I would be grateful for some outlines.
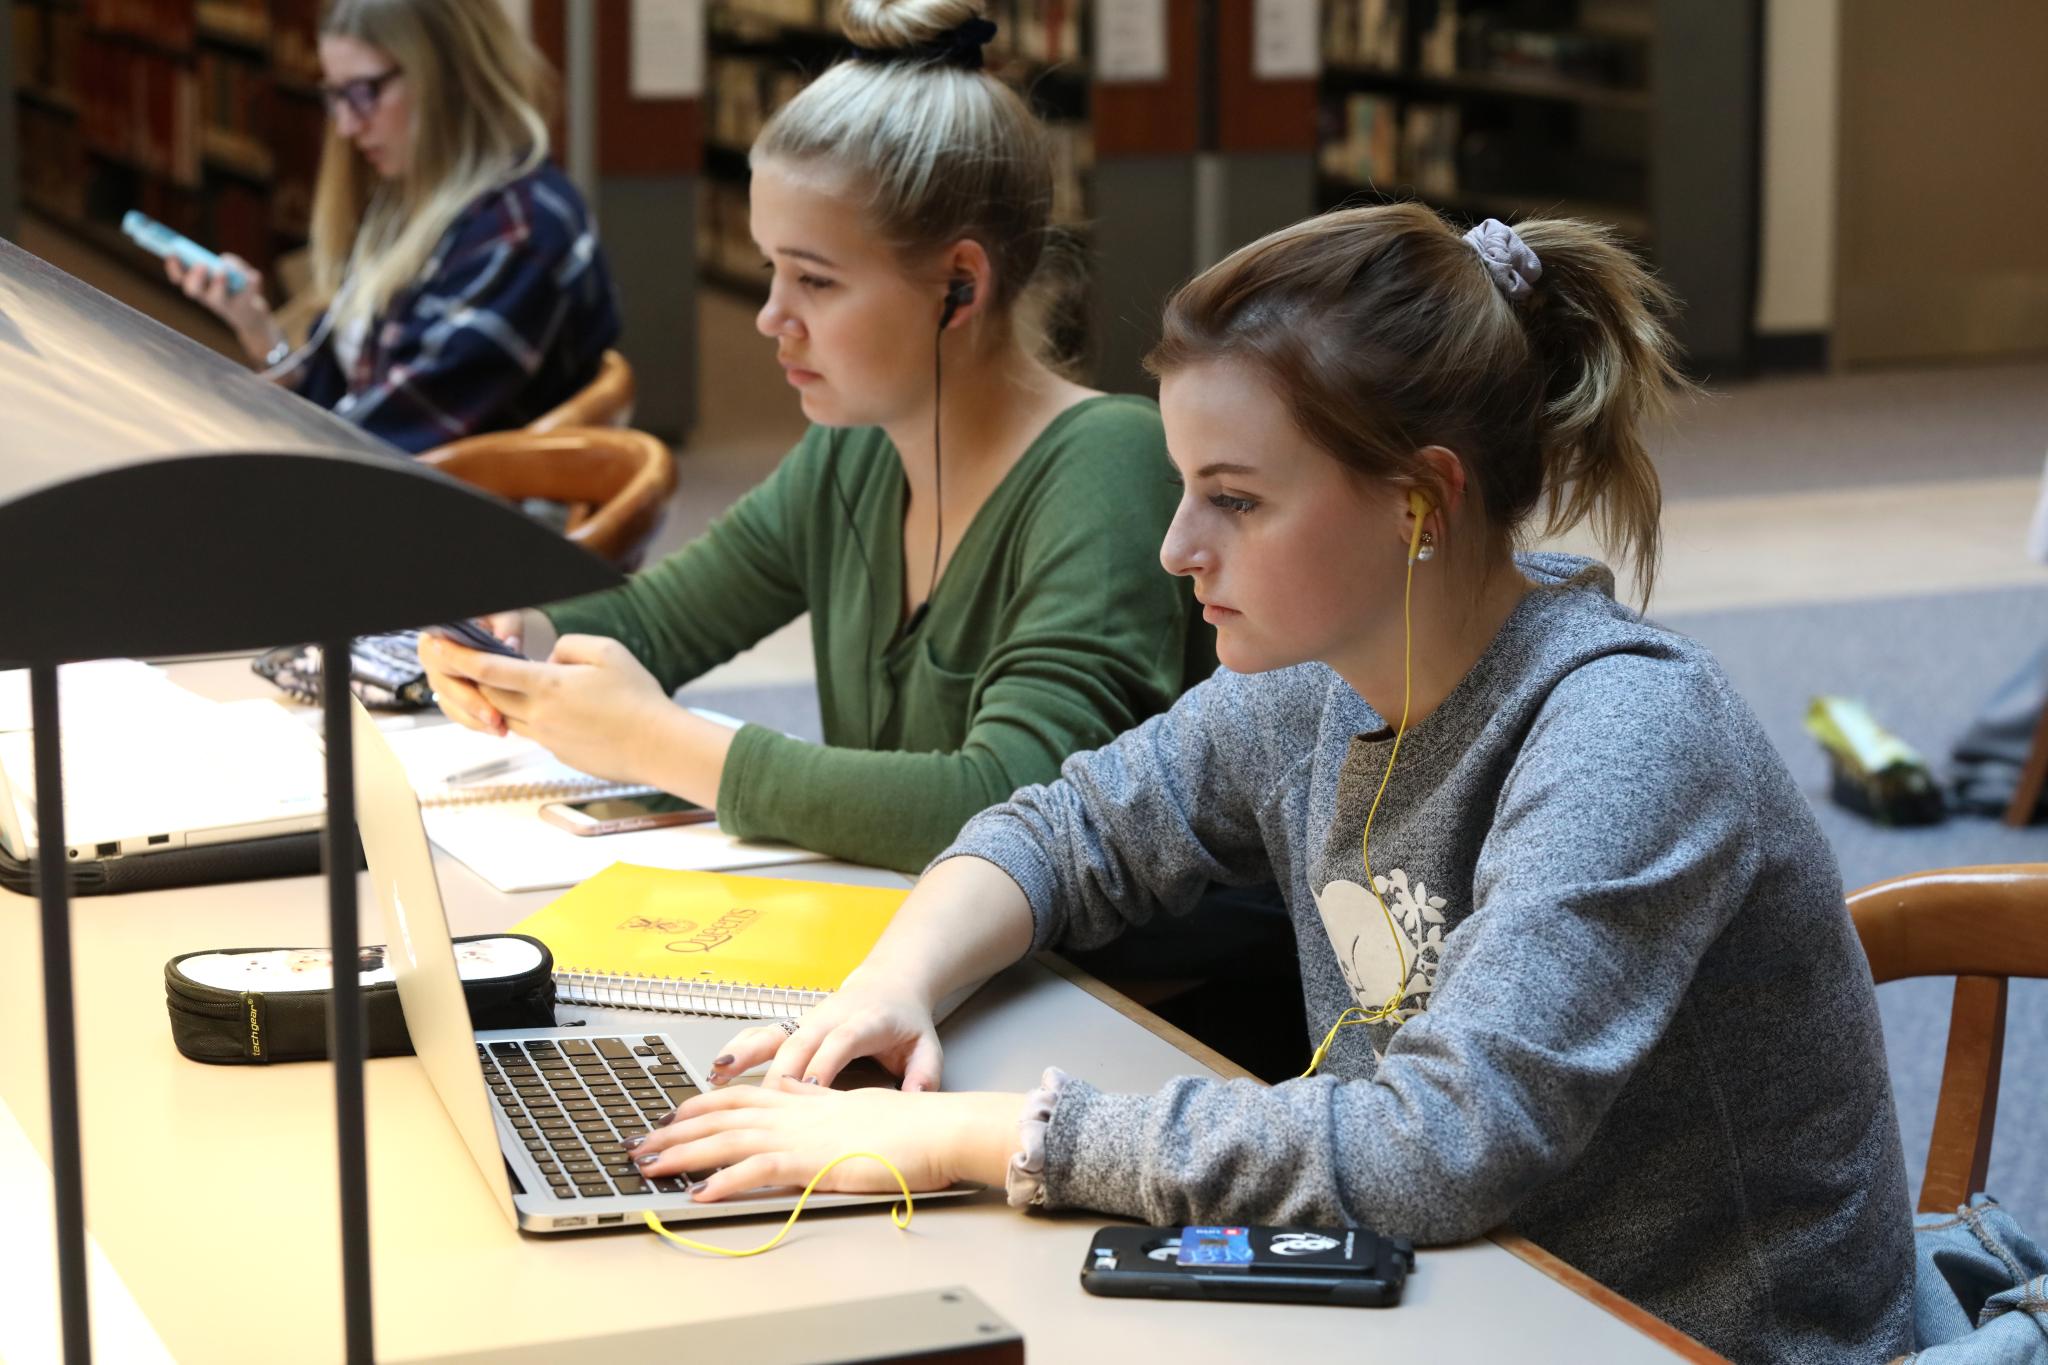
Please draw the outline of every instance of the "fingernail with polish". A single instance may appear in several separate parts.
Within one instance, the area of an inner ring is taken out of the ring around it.
[[[651,1153],[639,1156],[634,1159],[636,1164],[644,1167],[652,1164],[659,1160],[661,1154],[657,1153]]]
[[[818,1080],[815,1076],[807,1076],[803,1078],[805,1084],[814,1085],[820,1084]]]
[[[720,1069],[734,1064],[735,1058],[732,1054],[724,1054],[713,1059],[712,1065],[713,1069]]]
[[[661,1118],[656,1125],[657,1127],[669,1125],[677,1121],[680,1115],[680,1107],[672,1110]]]
[[[643,1144],[646,1139],[645,1135],[630,1138],[625,1140],[621,1143],[621,1147],[625,1150],[631,1151]]]

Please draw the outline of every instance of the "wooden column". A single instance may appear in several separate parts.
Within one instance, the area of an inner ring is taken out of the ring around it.
[[[1200,24],[1195,0],[1176,0],[1167,6],[1167,68],[1164,80],[1137,83],[1092,81],[1090,97],[1095,153],[1093,200],[1094,255],[1088,332],[1094,381],[1108,391],[1152,393],[1156,387],[1142,369],[1142,357],[1157,337],[1161,307],[1167,295],[1193,271],[1194,156],[1201,146]]]
[[[1209,170],[1204,176],[1206,239],[1197,264],[1205,267],[1247,242],[1311,214],[1315,208],[1315,158],[1319,94],[1317,78],[1262,79],[1256,72],[1255,0],[1215,0],[1215,137]]]
[[[639,99],[632,93],[631,0],[576,0],[596,4],[596,189],[591,206],[618,290],[623,329],[619,348],[634,368],[638,393],[634,425],[673,442],[680,442],[696,423],[698,350],[696,283],[697,181],[703,164],[703,122],[698,98]],[[534,41],[559,69],[566,55],[566,0],[533,0]],[[560,119],[554,131],[559,147],[566,125]]]

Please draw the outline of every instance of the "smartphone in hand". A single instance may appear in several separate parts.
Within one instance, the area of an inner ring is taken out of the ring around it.
[[[424,632],[482,652],[515,658],[524,657],[502,640],[471,620],[460,620],[423,627]]]
[[[706,822],[715,819],[715,812],[709,808],[665,793],[651,793],[646,795],[551,803],[540,808],[541,818],[573,834],[592,836]]]
[[[224,275],[228,293],[233,295],[246,285],[245,277],[218,256],[164,225],[135,210],[130,210],[123,216],[121,231],[144,249],[161,258],[174,259],[187,269],[200,269]]]

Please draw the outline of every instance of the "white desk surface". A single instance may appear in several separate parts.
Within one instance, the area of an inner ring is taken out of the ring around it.
[[[414,1058],[388,1058],[366,1064],[376,1347],[381,1360],[558,1340],[962,1283],[1023,1332],[1031,1360],[1060,1362],[1139,1357],[1172,1360],[1395,1358],[1558,1360],[1669,1358],[1659,1341],[1489,1240],[1424,1252],[1397,1310],[1098,1299],[1077,1282],[1094,1214],[1023,1217],[994,1193],[919,1210],[907,1233],[890,1226],[885,1206],[804,1217],[781,1248],[734,1262],[678,1251],[643,1230],[543,1237],[518,1234],[504,1220]],[[341,1332],[331,1073],[324,1063],[213,1067],[184,1060],[170,1042],[162,966],[175,953],[210,947],[313,945],[326,940],[323,882],[302,878],[81,899],[73,904],[87,1220],[96,1243],[175,1359],[211,1362],[339,1359]],[[1208,1067],[1035,961],[1000,975],[943,1026],[948,1087],[1027,1090],[1050,1062],[1105,1087],[1142,1090]],[[0,1038],[0,1098],[45,1163],[49,1145],[37,910],[32,900],[0,892]],[[445,856],[437,860],[454,933],[507,928],[554,893],[503,896]],[[631,1031],[665,1030],[696,1055],[710,1055],[735,1022],[619,1011]],[[737,1247],[758,1243],[777,1218],[693,1224],[688,1235]],[[788,867],[787,875],[902,884],[891,874],[830,863]],[[42,1223],[9,1229],[16,1255],[37,1256],[50,1234],[45,1203]],[[364,942],[381,940],[365,884]],[[109,1331],[114,1295],[100,1294],[94,1319]],[[606,1014],[564,1007],[565,1020]]]

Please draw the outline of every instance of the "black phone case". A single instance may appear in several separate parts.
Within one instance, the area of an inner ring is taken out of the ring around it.
[[[1366,1247],[1366,1273],[1179,1265],[1174,1259],[1154,1259],[1154,1253],[1174,1246],[1182,1230],[1176,1228],[1114,1226],[1098,1229],[1089,1245],[1081,1274],[1082,1288],[1092,1294],[1108,1297],[1297,1303],[1360,1307],[1392,1307],[1399,1303],[1407,1274],[1413,1265],[1412,1244],[1365,1230],[1313,1230],[1338,1239],[1353,1231]]]
[[[433,633],[462,646],[483,652],[514,658],[522,657],[504,642],[473,622],[465,620],[442,623],[428,629],[428,633]]]

